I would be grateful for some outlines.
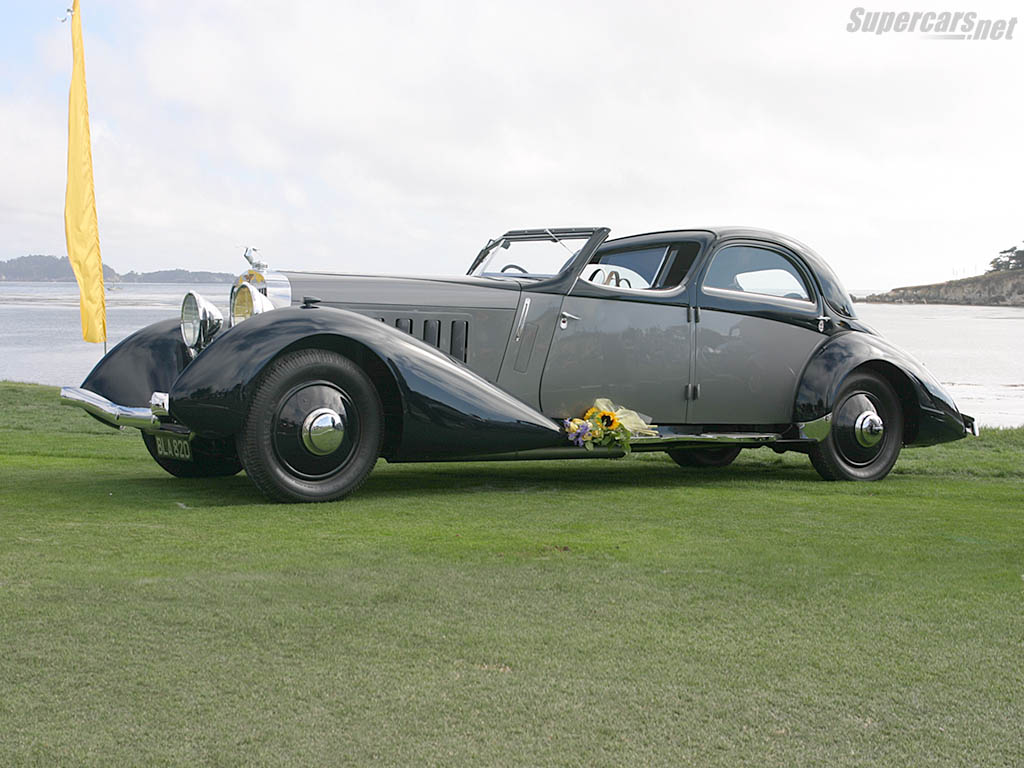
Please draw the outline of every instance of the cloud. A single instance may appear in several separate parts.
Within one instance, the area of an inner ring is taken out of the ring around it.
[[[98,204],[105,260],[120,270],[168,267],[238,270],[241,244],[258,245],[275,266],[367,271],[462,272],[483,241],[507,228],[607,224],[617,233],[723,223],[754,224],[787,232],[816,247],[853,286],[876,287],[946,278],[968,266],[980,269],[994,251],[1020,239],[1020,48],[1024,41],[955,43],[848,34],[845,6],[804,2],[781,9],[757,3],[726,3],[695,8],[675,3],[305,3],[97,2],[84,9]],[[34,33],[33,56],[17,61],[16,87],[0,94],[0,156],[9,180],[0,190],[1,259],[33,251],[61,252],[67,51],[66,27],[50,24]]]

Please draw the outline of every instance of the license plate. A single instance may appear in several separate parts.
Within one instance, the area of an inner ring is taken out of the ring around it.
[[[184,436],[164,434],[156,434],[154,436],[158,456],[165,458],[181,461],[192,461],[191,445],[188,436]]]

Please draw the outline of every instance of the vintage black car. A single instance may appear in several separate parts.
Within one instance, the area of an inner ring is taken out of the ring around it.
[[[610,240],[608,228],[513,230],[486,244],[463,277],[406,277],[271,271],[247,250],[252,268],[240,276],[231,291],[228,328],[215,306],[192,291],[183,300],[181,317],[149,326],[128,337],[103,358],[80,387],[62,389],[62,403],[78,406],[109,425],[136,427],[156,462],[175,477],[226,476],[243,469],[267,496],[282,501],[328,501],[357,490],[380,457],[395,462],[621,457],[625,452],[619,444],[587,450],[569,440],[563,420],[581,416],[600,397],[638,413],[655,428],[628,441],[633,451],[664,451],[683,467],[728,465],[744,447],[807,453],[820,475],[827,480],[879,480],[891,470],[903,445],[926,445],[958,439],[977,429],[923,366],[857,319],[852,300],[832,271],[812,250],[790,238],[755,228],[715,228],[657,232]]]

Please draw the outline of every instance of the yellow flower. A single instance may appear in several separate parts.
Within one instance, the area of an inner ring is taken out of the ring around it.
[[[614,430],[619,427],[620,423],[615,413],[610,411],[601,411],[597,414],[597,418],[604,427],[610,430]]]
[[[595,407],[591,407],[584,415],[583,419],[590,419],[594,415],[598,413],[598,409]]]

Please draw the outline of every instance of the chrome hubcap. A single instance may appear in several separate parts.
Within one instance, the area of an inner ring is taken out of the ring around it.
[[[307,415],[303,423],[301,434],[304,447],[311,453],[318,456],[325,456],[337,450],[344,440],[345,432],[345,425],[339,413],[330,408],[318,408]]]
[[[866,448],[870,448],[878,444],[882,439],[884,435],[884,424],[880,416],[875,411],[867,410],[861,413],[855,421],[854,434],[857,441],[860,445]]]
[[[876,460],[885,449],[888,442],[880,404],[871,392],[859,391],[850,394],[839,404],[833,416],[831,433],[830,437],[838,453],[842,455],[845,462],[856,467],[866,467]]]

